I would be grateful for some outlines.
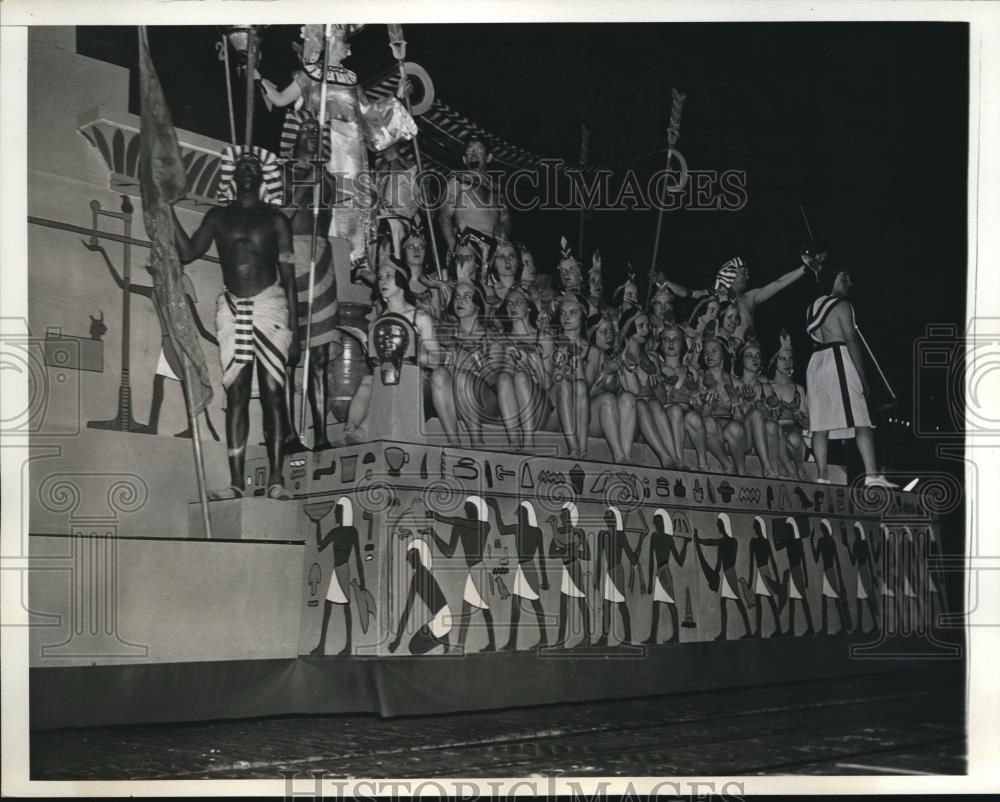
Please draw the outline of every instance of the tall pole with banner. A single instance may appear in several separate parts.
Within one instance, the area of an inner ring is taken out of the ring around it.
[[[672,102],[668,132],[668,145],[664,181],[665,185],[669,173],[676,143],[679,137],[679,132],[682,110],[687,96],[672,88]],[[647,288],[647,294],[646,305],[648,305],[652,296],[664,213],[662,198],[658,197],[659,204],[654,244]],[[684,173],[678,183],[677,189],[683,188],[686,178]],[[668,186],[666,191],[671,191]]]

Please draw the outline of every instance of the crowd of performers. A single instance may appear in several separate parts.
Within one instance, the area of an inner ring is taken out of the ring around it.
[[[413,136],[416,125],[403,106],[405,79],[396,98],[369,101],[341,59],[350,54],[345,32],[334,35],[327,58],[326,93],[320,98],[321,76],[309,71],[323,40],[306,25],[302,70],[284,91],[264,82],[269,101],[280,106],[300,101],[287,115],[280,158],[258,147],[229,148],[224,154],[219,196],[229,204],[210,211],[190,240],[178,223],[177,246],[185,263],[217,246],[226,287],[218,302],[217,325],[227,399],[227,434],[232,484],[217,497],[241,496],[253,363],[265,412],[264,425],[271,465],[270,498],[287,498],[280,471],[284,451],[299,445],[289,414],[294,371],[309,337],[308,402],[313,412],[314,449],[327,448],[327,369],[343,354],[344,331],[337,326],[337,293],[328,235],[351,241],[352,280],[372,286],[373,318],[387,312],[408,318],[419,335],[418,364],[424,370],[428,417],[436,417],[449,445],[483,447],[485,431],[504,433],[504,442],[488,445],[535,454],[540,432],[561,432],[568,458],[592,457],[592,438],[604,438],[614,462],[630,462],[640,439],[665,469],[695,469],[747,474],[746,456],[756,455],[762,476],[806,479],[804,466],[810,441],[821,481],[828,481],[826,454],[829,437],[856,437],[869,484],[889,485],[876,469],[862,357],[849,301],[850,275],[806,254],[799,266],[762,287],[751,288],[748,266],[736,257],[706,279],[707,288],[692,290],[657,274],[646,294],[632,274],[605,299],[600,253],[585,266],[562,241],[562,255],[553,276],[538,270],[531,251],[514,240],[507,206],[486,173],[491,156],[486,142],[468,141],[462,170],[449,177],[442,207],[431,217],[418,207],[411,169],[401,168],[395,143]],[[758,306],[805,275],[815,276],[823,292],[808,311],[808,331],[816,346],[804,385],[795,381],[791,338],[783,332],[777,343],[759,342],[753,320]],[[377,436],[367,421],[373,380],[368,375],[356,390],[339,443],[352,444]],[[435,243],[426,222],[433,219],[446,245],[440,271],[431,256]],[[378,208],[361,208],[359,187],[377,187]],[[368,170],[366,146],[378,152],[375,174]],[[372,182],[344,181],[345,176],[375,175]],[[679,298],[697,305],[681,315]],[[270,193],[281,194],[280,208],[270,203]]]

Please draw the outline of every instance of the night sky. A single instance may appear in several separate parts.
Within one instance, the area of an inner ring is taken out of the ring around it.
[[[493,133],[541,156],[577,160],[581,122],[592,128],[591,162],[615,165],[619,175],[626,164],[643,177],[663,167],[663,155],[648,155],[664,147],[672,86],[687,94],[678,146],[692,170],[746,170],[748,205],[739,211],[682,210],[665,215],[660,263],[672,280],[704,287],[722,262],[739,254],[749,263],[754,286],[798,265],[798,249],[809,241],[798,206],[805,208],[815,236],[855,278],[857,318],[902,402],[902,415],[913,417],[913,347],[928,323],[965,323],[968,103],[968,27],[958,23],[867,23],[407,25],[408,58],[428,69],[440,99]],[[223,69],[216,56],[217,28],[152,28],[151,49],[177,126],[225,140],[230,139]],[[600,212],[587,222],[587,252],[600,245],[607,269],[620,274],[626,261],[649,266],[656,220],[655,212]],[[759,309],[757,323],[767,354],[775,348],[777,331],[786,326],[795,336],[800,381],[809,355],[803,325],[805,305],[816,296],[815,285],[804,279]],[[554,268],[561,233],[577,243],[577,214],[536,211],[515,216],[515,236],[529,243],[542,270]],[[84,54],[135,68],[135,28],[78,28],[78,48]],[[346,62],[364,79],[393,68],[384,25],[370,25],[352,40],[353,56]],[[298,26],[273,26],[264,32],[262,73],[284,87],[297,63],[289,44],[298,36]],[[267,113],[260,104],[254,141],[275,148],[283,112]],[[131,111],[139,113],[133,72]],[[944,423],[940,393],[932,401]],[[619,282],[607,275],[608,291]],[[870,384],[879,384],[869,365]]]

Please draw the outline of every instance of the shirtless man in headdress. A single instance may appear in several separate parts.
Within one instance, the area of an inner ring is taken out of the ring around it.
[[[792,284],[810,271],[816,272],[821,269],[821,263],[813,260],[811,265],[806,263],[784,274],[770,283],[758,288],[749,288],[750,271],[743,259],[736,257],[722,266],[717,273],[716,290],[728,290],[728,294],[734,299],[740,313],[740,322],[733,336],[739,340],[745,340],[748,335],[755,338],[754,317],[757,306]]]
[[[441,212],[441,228],[450,252],[463,233],[474,240],[483,253],[482,263],[487,265],[497,237],[502,233],[509,237],[511,233],[511,222],[508,208],[499,188],[494,185],[485,172],[492,157],[486,144],[477,138],[468,142],[463,159],[466,170],[452,174],[446,183],[446,192]]]
[[[234,171],[235,199],[226,206],[214,207],[206,213],[197,231],[189,238],[174,214],[175,241],[181,262],[187,264],[204,255],[214,242],[221,263],[225,291],[218,297],[216,323],[227,403],[226,424],[231,487],[210,493],[212,500],[240,498],[243,492],[246,442],[248,437],[252,371],[256,365],[262,405],[269,463],[268,498],[282,500],[292,498],[283,485],[282,469],[287,414],[283,389],[286,364],[297,360],[300,350],[297,328],[297,299],[291,227],[285,214],[261,200],[263,173],[262,161],[251,151],[243,151],[237,158]]]

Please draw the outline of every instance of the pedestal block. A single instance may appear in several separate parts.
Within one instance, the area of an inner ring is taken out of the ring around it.
[[[284,540],[301,539],[306,529],[306,520],[300,503],[252,497],[233,500],[212,501],[208,503],[213,539],[272,540]],[[205,538],[201,506],[200,502],[191,502],[188,509],[189,536],[198,539]]]

